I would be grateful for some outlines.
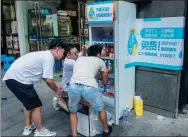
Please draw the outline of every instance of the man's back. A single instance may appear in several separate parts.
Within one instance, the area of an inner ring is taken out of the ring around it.
[[[95,78],[96,74],[100,71],[105,71],[106,69],[106,68],[105,64],[103,60],[97,57],[82,57],[78,58],[74,66],[72,80],[71,78],[71,83],[77,83],[82,84],[93,87],[98,88],[98,85]]]
[[[4,80],[12,79],[16,80],[21,83],[26,84],[32,84],[37,82],[40,81],[41,77],[45,78],[45,74],[48,78],[50,74],[50,77],[53,78],[53,72],[54,58],[52,54],[51,55],[51,51],[48,50],[46,51],[32,52],[22,56],[15,61],[10,67],[7,71],[3,79]],[[52,73],[52,77],[51,75]]]

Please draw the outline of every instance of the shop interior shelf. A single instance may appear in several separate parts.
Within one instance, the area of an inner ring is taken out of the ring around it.
[[[114,78],[114,74],[108,74],[109,79],[110,78]]]
[[[113,60],[114,60],[114,58],[106,57],[101,57],[102,59]]]

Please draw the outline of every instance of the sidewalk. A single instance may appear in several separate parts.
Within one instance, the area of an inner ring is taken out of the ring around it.
[[[119,126],[113,125],[113,132],[110,136],[184,136],[188,135],[188,114],[179,116],[178,119],[173,119],[162,117],[152,113],[144,112],[144,116],[138,117],[133,116],[132,125],[128,126],[121,122]],[[1,101],[1,136],[18,136],[22,135],[23,130],[24,126],[24,121],[23,108],[21,104],[15,97],[7,88],[5,84],[1,82],[1,98],[6,99]],[[68,136],[71,132],[68,114],[54,110],[52,104],[52,99],[56,94],[48,88],[45,83],[42,82],[41,84],[37,84],[35,87],[43,103],[43,123],[45,127],[57,132],[59,136]],[[1,71],[1,79],[4,73]]]

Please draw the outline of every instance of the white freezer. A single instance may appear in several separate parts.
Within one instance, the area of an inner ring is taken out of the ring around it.
[[[98,22],[93,24],[89,24],[89,46],[93,45],[94,44],[101,43],[110,45],[114,44],[114,51],[115,55],[114,59],[110,59],[109,57],[104,57],[101,59],[105,60],[109,60],[111,61],[113,65],[114,71],[113,73],[109,75],[109,78],[114,80],[115,81],[114,86],[114,97],[106,95],[103,94],[103,98],[107,112],[108,112],[108,118],[110,114],[111,119],[109,121],[108,119],[109,124],[115,123],[117,125],[119,124],[119,120],[123,115],[123,109],[127,107],[128,105],[131,110],[133,107],[133,97],[135,94],[135,67],[129,68],[130,69],[125,69],[127,51],[126,44],[128,44],[128,39],[129,29],[130,27],[136,19],[136,5],[134,4],[123,1],[116,1],[115,7],[116,11],[115,9],[116,20],[111,23],[103,22],[102,23]],[[92,115],[86,115],[79,112],[78,113],[78,132],[83,135],[88,136],[88,135],[93,136],[97,134],[103,132],[96,126],[95,125],[92,129],[90,124],[94,121],[89,117]],[[105,33],[110,35],[111,32],[113,32],[113,40],[109,38],[105,43],[103,39],[102,41],[99,36],[101,35],[101,30]],[[96,5],[97,3],[93,4]],[[98,6],[101,7],[101,5]]]
[[[103,96],[103,99],[109,111],[111,109],[115,118],[115,123],[119,125],[119,120],[123,115],[123,110],[127,105],[131,110],[133,107],[133,97],[135,94],[135,67],[129,68],[130,69],[125,69],[127,49],[126,50],[126,45],[128,41],[128,34],[129,29],[128,29],[132,24],[136,18],[136,5],[128,2],[122,1],[117,1],[116,4],[116,21],[110,24],[104,23],[89,24],[89,46],[90,46],[97,43],[110,44],[114,44],[115,53],[114,66],[114,77],[113,75],[115,82],[115,96],[114,98],[106,96]],[[98,40],[99,34],[102,30],[105,32],[109,32],[113,29],[113,41],[110,41],[106,42]]]

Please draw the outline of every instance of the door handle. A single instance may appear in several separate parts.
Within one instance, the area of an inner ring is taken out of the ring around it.
[[[118,60],[116,58],[115,62],[116,68],[117,71],[118,67],[118,63],[117,62]]]

